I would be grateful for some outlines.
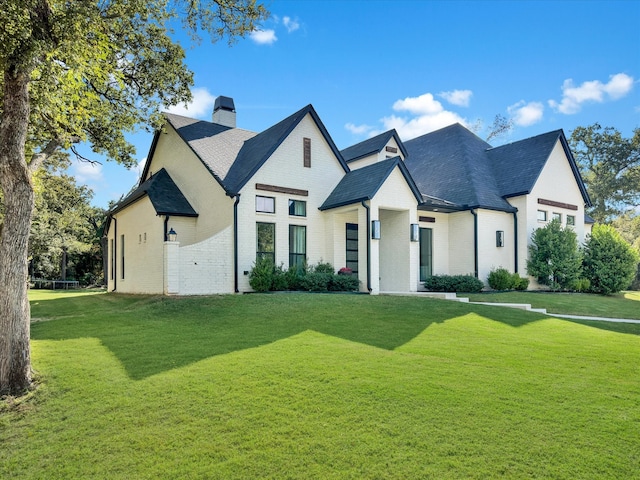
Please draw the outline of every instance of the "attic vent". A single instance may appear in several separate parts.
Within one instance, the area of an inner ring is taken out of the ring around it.
[[[385,149],[386,152],[393,153],[397,153],[398,149],[395,147],[390,146],[386,146]]]
[[[236,112],[234,102],[232,98],[223,96],[220,96],[216,98],[214,105],[213,118],[213,123],[232,128],[236,128]]]

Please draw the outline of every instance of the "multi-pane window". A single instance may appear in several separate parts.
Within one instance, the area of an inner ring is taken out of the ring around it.
[[[256,212],[271,213],[275,213],[275,197],[260,196],[256,196]]]
[[[289,267],[298,267],[298,270],[303,270],[306,260],[306,226],[290,225],[289,228]]]
[[[289,199],[289,215],[306,217],[306,202],[299,200],[293,200]]]
[[[275,263],[275,223],[269,223],[257,222],[256,225],[257,240],[256,255],[256,259],[269,258]]]
[[[566,222],[567,226],[575,226],[575,216],[571,215],[567,215]]]
[[[537,220],[540,221],[544,222],[547,221],[547,211],[542,210],[538,210],[537,213]]]
[[[433,275],[433,230],[429,228],[420,228],[420,250],[419,254],[420,258],[420,264],[419,275],[420,281],[424,281]]]
[[[357,275],[358,271],[358,224],[346,223],[346,267],[352,270],[353,274]]]
[[[562,215],[561,213],[553,212],[552,215],[552,220],[557,220],[558,222],[562,223]]]

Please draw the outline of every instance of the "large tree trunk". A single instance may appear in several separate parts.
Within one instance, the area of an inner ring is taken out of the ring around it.
[[[4,100],[2,118],[0,125],[0,186],[4,195],[5,209],[4,225],[0,239],[0,395],[18,395],[24,392],[31,384],[30,339],[30,310],[27,293],[28,285],[28,243],[34,200],[34,196],[30,171],[25,159],[25,147],[29,118],[29,74],[22,69],[9,67],[5,70],[4,87]]]

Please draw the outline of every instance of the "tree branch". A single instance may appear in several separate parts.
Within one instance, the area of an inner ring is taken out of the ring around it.
[[[54,153],[57,149],[61,147],[60,142],[56,139],[54,139],[49,141],[47,145],[41,150],[37,153],[34,153],[31,158],[28,165],[28,169],[31,174],[35,173],[42,165],[47,158]]]

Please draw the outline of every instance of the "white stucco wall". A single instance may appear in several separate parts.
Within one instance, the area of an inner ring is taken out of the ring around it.
[[[108,234],[108,290],[126,293],[163,293],[163,254],[164,232],[164,219],[156,216],[155,211],[147,196],[139,200],[113,217]],[[116,242],[116,254],[115,263],[116,267],[115,278],[112,278],[111,269],[113,259],[112,240]],[[121,238],[124,234],[124,256],[125,262],[124,279],[122,273],[122,257]]]
[[[479,209],[478,212],[478,278],[486,284],[488,276],[491,270],[501,267],[514,272],[515,261],[514,242],[515,244],[514,231],[514,224],[513,215],[510,213]],[[504,247],[496,247],[496,231],[504,231]]]
[[[459,275],[474,274],[474,219],[472,215],[469,211],[463,211],[449,214],[449,275]]]
[[[443,213],[418,210],[417,217],[429,217],[434,218],[435,222],[419,222],[418,218],[415,223],[419,223],[420,228],[428,228],[432,229],[433,266],[433,275],[440,275],[449,274],[449,215]]]
[[[367,166],[386,159],[391,158],[398,156],[404,161],[404,158],[402,152],[394,138],[392,137],[382,150],[379,152],[375,152],[372,154],[351,162],[349,162],[349,168],[353,170]],[[396,152],[390,152],[386,151],[386,147],[396,148]]]

